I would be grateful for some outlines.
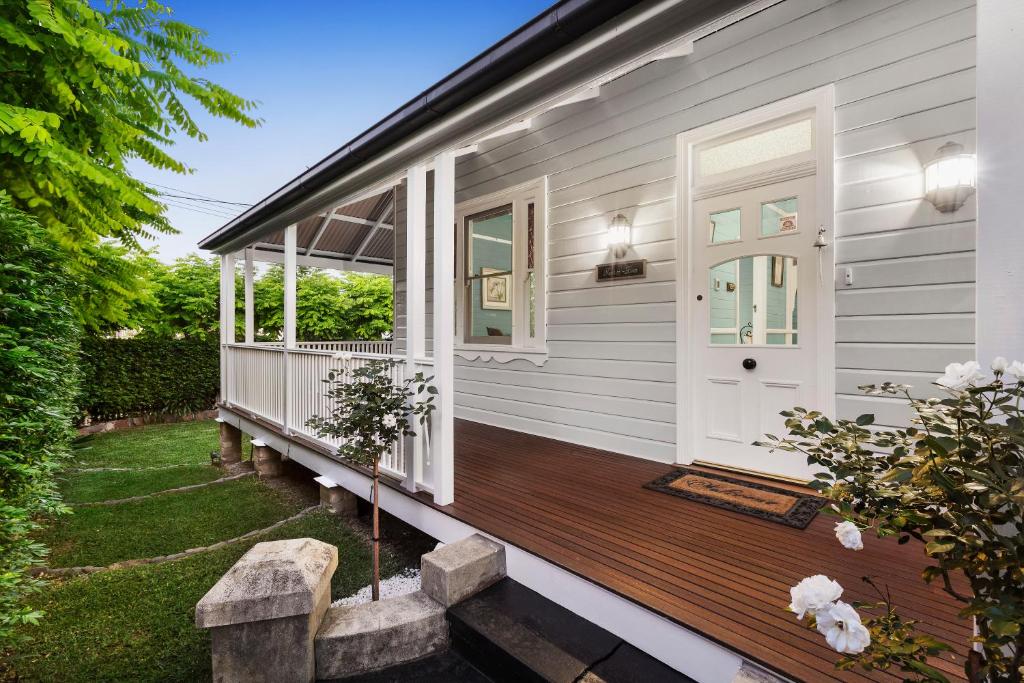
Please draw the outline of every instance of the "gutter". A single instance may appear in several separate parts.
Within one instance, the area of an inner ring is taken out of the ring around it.
[[[462,105],[574,41],[609,20],[638,4],[642,0],[562,0],[429,88],[256,204],[199,242],[200,249],[215,249],[248,231],[300,199],[316,191],[410,135],[436,121]]]

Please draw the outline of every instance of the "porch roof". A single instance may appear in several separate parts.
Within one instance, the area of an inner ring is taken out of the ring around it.
[[[394,244],[393,233],[395,213],[395,193],[392,189],[307,218],[297,223],[296,245],[298,254],[352,264],[353,263],[394,265]],[[285,235],[282,229],[253,244],[257,252],[279,253],[284,251]]]

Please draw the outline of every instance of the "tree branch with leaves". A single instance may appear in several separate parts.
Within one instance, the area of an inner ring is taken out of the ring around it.
[[[66,254],[70,271],[82,285],[77,309],[87,327],[119,322],[118,312],[129,307],[136,291],[125,283],[123,269],[111,267],[100,246],[108,238],[133,251],[141,239],[176,232],[166,219],[158,191],[128,174],[127,163],[137,159],[156,169],[188,174],[193,170],[167,152],[178,135],[202,141],[207,138],[193,116],[192,108],[254,128],[261,122],[251,115],[256,104],[192,73],[226,61],[226,55],[207,46],[204,31],[176,20],[169,8],[151,0],[135,3],[112,0],[101,10],[85,0],[29,0],[0,3],[0,173],[0,185],[10,193],[14,206],[34,216]],[[89,305],[98,295],[112,300],[104,306]]]

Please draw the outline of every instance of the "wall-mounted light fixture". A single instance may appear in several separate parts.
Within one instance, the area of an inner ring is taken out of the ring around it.
[[[629,220],[622,214],[617,214],[611,221],[608,228],[608,246],[612,250],[616,257],[622,257],[627,251],[631,242],[631,228]]]
[[[934,158],[924,166],[925,186],[925,198],[929,201],[941,212],[952,212],[960,208],[970,196],[974,194],[976,185],[976,155],[963,153],[963,146],[954,142],[948,142],[939,148]]]

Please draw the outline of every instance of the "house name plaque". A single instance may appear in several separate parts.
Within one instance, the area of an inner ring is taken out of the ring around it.
[[[641,279],[646,277],[646,259],[600,264],[596,266],[597,272],[597,281],[600,282],[627,279]]]

